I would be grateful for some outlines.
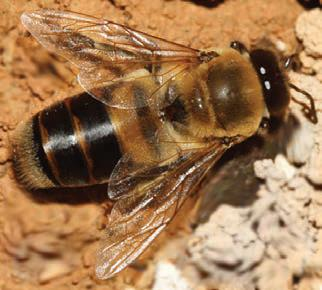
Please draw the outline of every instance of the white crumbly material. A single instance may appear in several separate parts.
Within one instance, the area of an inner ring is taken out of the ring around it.
[[[288,285],[293,276],[301,276],[310,269],[316,267],[316,261],[321,260],[322,256],[316,252],[317,248],[318,230],[311,224],[318,214],[318,209],[322,213],[322,205],[313,213],[316,203],[314,199],[314,190],[299,174],[297,170],[282,155],[278,155],[274,161],[268,160],[259,161],[255,163],[255,171],[261,179],[266,181],[259,192],[259,197],[251,206],[240,208],[222,204],[212,215],[207,223],[198,227],[190,241],[189,250],[191,259],[198,269],[209,274],[214,284],[231,285],[235,287],[239,284],[240,289],[252,289],[269,290],[273,289],[286,290],[290,289]]]
[[[300,55],[300,59],[308,73],[312,73],[316,74],[316,78],[320,81],[322,81],[322,39],[321,35],[322,27],[322,9],[315,9],[301,14],[296,24],[296,34],[299,39],[304,45],[304,51]]]
[[[322,57],[322,39],[321,35],[322,25],[322,10],[317,8],[308,12],[303,13],[298,19],[296,25],[296,33],[298,38],[302,41],[306,51],[310,56],[317,57]]]
[[[163,261],[162,261],[157,264],[156,268],[155,279],[154,284],[152,290],[192,290],[187,282],[175,265],[169,262]]]
[[[198,269],[208,274],[215,285],[230,285],[236,287],[234,289],[252,289],[269,290],[273,289],[286,290],[290,289],[289,284],[293,277],[301,276],[310,271],[320,271],[322,264],[322,254],[318,251],[320,234],[317,227],[322,225],[322,213],[321,196],[317,201],[315,191],[300,175],[296,169],[282,155],[278,155],[274,161],[268,160],[256,161],[255,166],[255,171],[260,178],[266,181],[258,193],[259,197],[251,206],[240,208],[222,204],[212,215],[207,223],[198,227],[190,241],[189,250],[191,259]]]

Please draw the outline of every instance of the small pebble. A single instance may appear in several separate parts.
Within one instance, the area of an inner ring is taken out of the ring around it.
[[[42,271],[39,275],[39,276],[38,280],[40,284],[44,284],[50,282],[50,281],[68,274],[72,271],[71,267],[64,261],[60,260],[53,260],[48,262],[44,263],[44,267]]]
[[[28,237],[28,244],[31,249],[39,253],[44,254],[52,254],[50,255],[58,254],[60,250],[59,247],[59,242],[58,238],[47,232],[36,234],[35,234]]]

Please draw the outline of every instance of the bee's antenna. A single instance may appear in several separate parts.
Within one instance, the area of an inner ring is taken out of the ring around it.
[[[310,104],[311,105],[308,105],[292,96],[291,99],[296,103],[302,106],[302,111],[303,111],[305,116],[314,124],[317,124],[318,122],[317,114],[315,106],[315,103],[313,98],[312,95],[305,91],[301,89],[295,85],[291,83],[289,83],[290,88],[291,88],[298,92],[302,94],[309,100]]]

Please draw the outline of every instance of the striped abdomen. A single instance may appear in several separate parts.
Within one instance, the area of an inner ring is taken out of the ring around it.
[[[121,156],[121,152],[107,108],[104,104],[96,100],[86,93],[84,93],[55,104],[37,114],[28,122],[20,126],[14,138],[15,167],[18,177],[28,186],[34,188],[61,186],[81,186],[106,182],[118,160]]]

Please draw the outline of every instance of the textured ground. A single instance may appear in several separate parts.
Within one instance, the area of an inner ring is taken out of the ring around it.
[[[229,160],[218,170],[222,179],[209,177],[210,182],[202,191],[207,202],[202,203],[199,214],[190,213],[194,199],[184,208],[168,231],[154,243],[151,250],[137,263],[110,281],[97,281],[94,276],[95,252],[105,224],[104,213],[109,206],[104,186],[86,190],[62,192],[58,191],[31,193],[25,191],[15,180],[12,169],[8,137],[18,122],[54,101],[81,91],[75,79],[76,71],[62,59],[46,51],[25,31],[19,21],[19,16],[22,12],[44,7],[70,10],[106,18],[172,40],[195,47],[227,46],[230,40],[237,39],[248,45],[266,36],[288,54],[301,49],[300,58],[303,64],[302,71],[290,74],[292,81],[312,93],[316,98],[318,110],[322,111],[322,75],[321,10],[316,10],[309,14],[303,13],[304,9],[296,0],[228,0],[224,1],[134,0],[1,0],[0,5],[0,251],[0,289],[128,289],[226,289],[299,289],[304,290],[319,289],[321,270],[322,202],[321,125],[313,126],[301,117],[296,105],[292,106],[293,111],[301,123],[300,130],[296,130],[287,147],[287,158],[280,154],[272,159],[263,159],[267,154],[250,152],[259,159],[255,164],[255,173],[262,181],[261,185],[254,177],[245,182],[254,167],[246,156],[238,156],[247,165],[243,169],[247,176],[231,170],[235,164]],[[235,181],[243,180],[242,187],[237,188],[229,177],[232,171]],[[302,41],[304,49],[297,44],[296,36]],[[294,166],[289,162],[306,163],[300,166]],[[287,135],[290,124],[281,135]],[[201,221],[205,222],[209,217],[209,222],[196,226]]]

